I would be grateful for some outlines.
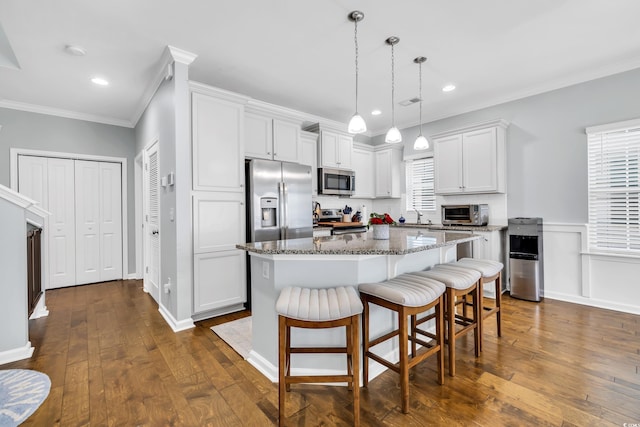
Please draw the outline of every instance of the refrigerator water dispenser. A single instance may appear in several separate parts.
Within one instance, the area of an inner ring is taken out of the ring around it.
[[[263,197],[260,199],[261,215],[261,227],[276,227],[277,209],[277,204],[278,206],[277,198],[273,197]]]

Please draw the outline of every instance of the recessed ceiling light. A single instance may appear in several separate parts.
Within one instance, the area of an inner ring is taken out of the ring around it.
[[[376,109],[372,111],[371,114],[372,115],[376,116],[381,114],[381,110],[377,109]]]
[[[71,55],[76,56],[83,56],[86,54],[86,50],[82,47],[77,45],[66,45],[65,48],[65,52]]]
[[[456,89],[456,86],[452,84],[446,84],[442,89],[443,92],[450,92]]]
[[[95,77],[90,80],[94,83],[94,84],[102,86],[108,86],[109,84],[110,83],[106,80],[102,78],[98,77]]]

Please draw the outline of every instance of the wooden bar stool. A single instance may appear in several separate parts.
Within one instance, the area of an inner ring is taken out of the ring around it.
[[[282,290],[276,304],[279,322],[279,425],[284,426],[285,410],[285,391],[290,391],[290,383],[309,383],[346,382],[353,395],[354,425],[359,427],[360,421],[359,389],[360,361],[359,351],[360,347],[358,325],[363,306],[356,290],[352,287],[343,287],[320,289],[314,289],[295,287],[289,287]],[[292,353],[300,354],[345,353],[347,357],[347,373],[343,375],[316,375],[292,376],[290,360]],[[342,327],[346,328],[346,347],[291,347],[291,328],[321,329]]]
[[[423,360],[437,352],[438,380],[439,384],[444,384],[444,359],[442,350],[443,342],[443,294],[446,288],[443,283],[423,277],[416,276],[409,274],[404,274],[384,282],[359,285],[360,296],[364,305],[363,326],[363,386],[368,387],[368,358],[373,360],[400,374],[402,411],[407,414],[409,410],[409,370]],[[369,304],[374,304],[396,312],[398,317],[398,328],[375,339],[370,339],[370,327]],[[394,337],[398,335],[399,345],[399,363],[393,363],[372,352],[371,348]],[[420,322],[417,318],[418,314],[426,312],[431,309],[435,310],[435,318],[436,334],[430,334],[418,328]],[[435,340],[428,342],[418,338],[419,333]],[[408,340],[412,341],[411,358],[408,354]],[[411,319],[410,331],[407,324],[408,315]],[[417,343],[424,347],[417,353]]]
[[[479,357],[480,345],[480,330],[479,328],[481,308],[481,300],[479,294],[480,273],[474,270],[469,270],[442,268],[440,264],[430,270],[417,272],[411,274],[432,279],[446,284],[445,301],[445,313],[447,328],[447,341],[449,353],[449,376],[455,376],[455,351],[456,349],[455,342],[457,338],[471,332],[474,334],[474,352],[476,357]],[[467,295],[471,295],[475,304],[474,305],[473,315],[470,319],[463,314],[456,314],[456,298]],[[462,327],[460,329],[456,328],[456,324]]]
[[[501,287],[502,279],[502,273],[504,266],[501,262],[486,259],[463,258],[455,262],[441,265],[447,266],[471,269],[478,271],[481,275],[480,287],[481,291],[481,296],[483,300],[482,305],[482,321],[480,325],[480,351],[482,351],[483,345],[484,319],[495,313],[497,325],[497,336],[501,338],[501,297],[502,291]],[[482,291],[485,283],[490,283],[494,281],[495,297],[495,302],[493,306],[489,306],[484,303],[484,298]],[[465,299],[463,305],[470,305]],[[466,315],[466,306],[462,310]]]

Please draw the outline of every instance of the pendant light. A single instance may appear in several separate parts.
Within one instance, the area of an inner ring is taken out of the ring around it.
[[[386,43],[391,46],[391,64],[392,76],[391,83],[392,116],[392,126],[386,134],[385,139],[385,143],[398,143],[402,141],[402,137],[400,131],[395,125],[395,103],[394,99],[395,91],[395,76],[394,63],[395,59],[394,54],[394,46],[399,43],[400,39],[397,37],[393,36],[386,39]]]
[[[352,117],[348,125],[348,133],[357,134],[365,132],[367,130],[365,121],[358,112],[358,76],[359,72],[358,65],[358,56],[359,52],[358,47],[357,28],[358,22],[364,19],[364,14],[360,11],[357,10],[350,13],[348,17],[354,24],[355,57],[355,109],[355,113]]]
[[[419,65],[419,88],[420,110],[420,130],[419,134],[414,143],[414,150],[425,150],[429,148],[429,143],[426,137],[422,133],[422,106],[423,102],[422,93],[422,65],[428,58],[421,56],[414,59],[414,62]]]

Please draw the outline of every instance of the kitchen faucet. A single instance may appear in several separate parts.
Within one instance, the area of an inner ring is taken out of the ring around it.
[[[421,224],[421,220],[422,214],[415,208],[413,209],[416,211],[417,215],[417,224]]]

